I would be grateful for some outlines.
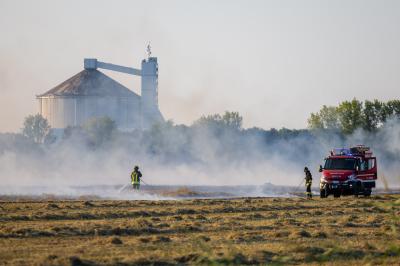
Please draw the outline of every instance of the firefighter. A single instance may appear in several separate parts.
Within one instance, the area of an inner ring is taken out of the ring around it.
[[[307,198],[311,199],[312,197],[311,189],[312,181],[312,175],[308,168],[309,167],[305,167],[304,169],[305,175],[305,180],[306,192]]]
[[[134,170],[131,174],[131,181],[133,188],[133,189],[138,190],[140,189],[140,183],[142,175],[143,174],[139,171],[139,167],[135,165]]]

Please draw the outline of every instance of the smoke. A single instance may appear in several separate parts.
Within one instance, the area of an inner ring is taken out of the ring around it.
[[[49,145],[37,145],[17,134],[0,134],[0,194],[39,194],[43,193],[65,195],[80,195],[85,194],[116,198],[132,198],[132,195],[119,195],[118,188],[130,183],[130,173],[135,165],[139,165],[143,175],[143,181],[149,185],[188,186],[261,186],[266,183],[278,185],[297,186],[303,178],[303,167],[307,165],[311,169],[314,176],[314,186],[318,185],[319,175],[317,171],[319,164],[323,164],[323,159],[333,147],[344,147],[352,145],[363,144],[370,146],[378,159],[378,173],[385,176],[391,187],[399,186],[400,128],[399,120],[390,120],[376,133],[367,133],[360,130],[349,136],[345,137],[337,133],[327,132],[312,132],[305,130],[270,130],[254,129],[239,130],[228,128],[218,128],[211,126],[183,126],[161,125],[145,132],[121,133],[116,131],[110,139],[103,143],[95,145],[89,143],[86,135],[76,134]],[[154,196],[141,195],[140,198],[158,198]],[[382,182],[379,176],[377,185],[382,187]],[[256,193],[246,190],[247,195]]]

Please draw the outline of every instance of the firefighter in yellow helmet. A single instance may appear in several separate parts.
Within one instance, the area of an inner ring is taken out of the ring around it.
[[[309,167],[305,167],[304,169],[305,175],[305,180],[306,192],[307,198],[311,199],[312,197],[311,189],[312,181],[312,175],[308,168]]]
[[[138,190],[140,189],[140,182],[142,175],[143,174],[139,171],[139,167],[135,165],[134,170],[131,174],[131,181],[133,188],[133,189]]]

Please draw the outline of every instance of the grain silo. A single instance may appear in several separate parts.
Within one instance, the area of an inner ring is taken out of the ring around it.
[[[148,56],[150,58],[142,60],[142,70],[101,62],[96,59],[84,59],[84,70],[45,93],[37,96],[40,114],[47,119],[51,127],[56,130],[62,130],[69,126],[77,126],[81,125],[90,118],[107,116],[116,122],[118,129],[125,131],[130,131],[136,129],[149,129],[153,124],[164,121],[158,106],[158,67],[157,58]],[[141,87],[142,97],[125,87],[121,84],[97,70],[99,68],[106,69],[138,76],[142,78]]]

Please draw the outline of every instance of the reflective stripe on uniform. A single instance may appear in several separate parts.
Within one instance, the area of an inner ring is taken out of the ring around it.
[[[132,171],[131,178],[131,183],[134,184],[138,184],[140,183],[139,174],[138,172],[134,171],[133,173]]]

